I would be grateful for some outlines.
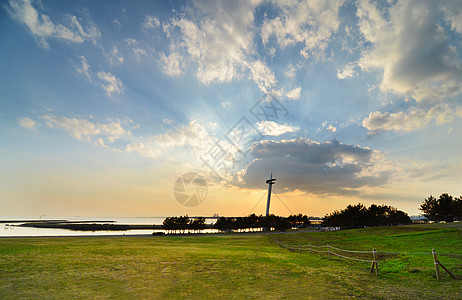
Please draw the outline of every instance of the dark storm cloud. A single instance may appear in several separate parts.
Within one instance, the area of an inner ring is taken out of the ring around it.
[[[381,185],[386,182],[389,174],[387,171],[378,171],[377,162],[374,158],[375,151],[355,145],[343,144],[337,141],[319,143],[303,138],[298,138],[293,140],[273,141],[262,141],[254,144],[251,153],[255,159],[243,170],[242,181],[238,185],[248,188],[265,188],[265,180],[271,172],[278,178],[278,190],[292,191],[296,189],[317,194],[357,194],[361,187]]]

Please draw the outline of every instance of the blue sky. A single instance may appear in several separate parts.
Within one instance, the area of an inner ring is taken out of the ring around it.
[[[3,215],[161,216],[166,215],[239,215],[248,214],[266,189],[264,180],[272,171],[277,180],[275,190],[291,211],[320,216],[351,203],[388,204],[416,215],[424,197],[446,192],[459,197],[462,165],[460,150],[462,134],[462,4],[458,1],[56,1],[11,1],[1,1],[0,52],[0,132],[1,136],[0,209]],[[192,171],[207,179],[208,191],[206,201],[194,207],[186,207],[174,200],[173,187],[179,177]],[[272,213],[285,215],[290,212],[277,200],[272,207]],[[254,212],[264,213],[262,202]]]

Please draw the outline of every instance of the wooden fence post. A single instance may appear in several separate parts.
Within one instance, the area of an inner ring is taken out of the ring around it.
[[[328,245],[327,243],[327,248],[328,256],[329,260],[331,260],[331,256],[329,243]]]
[[[375,273],[377,277],[378,275],[378,266],[377,253],[375,249],[372,250],[373,258],[372,264],[371,267],[370,272],[371,274],[374,270],[375,268]]]
[[[298,251],[300,255],[301,253],[301,247],[299,243],[298,245]]]
[[[453,279],[457,279],[456,278],[444,265],[439,262],[437,258],[435,249],[432,249],[432,254],[435,266],[437,279],[440,280],[441,278],[439,270],[439,266],[441,266]]]
[[[311,244],[309,244],[309,253],[311,256]]]
[[[432,254],[433,258],[436,271],[436,276],[438,280],[442,279],[440,277],[439,267],[439,263],[436,256],[436,252],[435,249],[432,249]]]

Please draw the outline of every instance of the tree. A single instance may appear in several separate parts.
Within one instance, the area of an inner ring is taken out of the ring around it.
[[[221,231],[223,231],[227,232],[231,231],[232,223],[230,220],[230,218],[224,217],[220,217],[216,222],[214,225],[215,228]]]
[[[372,204],[368,209],[360,203],[356,205],[348,205],[346,209],[340,211],[336,211],[324,217],[322,225],[326,226],[348,228],[359,228],[367,226],[390,226],[402,224],[410,224],[411,221],[408,215],[404,212],[390,206]]]
[[[171,232],[176,233],[176,231],[181,231],[185,232],[185,230],[189,228],[190,220],[188,216],[186,215],[187,216],[173,217],[167,217],[163,222],[163,228],[168,231],[166,232]]]
[[[438,200],[431,195],[423,201],[419,209],[423,212],[424,216],[433,221],[438,222],[444,221],[449,222],[462,218],[462,196],[458,198],[453,198],[450,194],[444,193],[439,196]]]
[[[305,228],[309,226],[310,226],[311,223],[308,217],[309,216],[303,215],[301,213],[297,215],[289,215],[291,216],[287,217],[287,221],[290,223],[291,227],[296,228]]]
[[[453,208],[454,206],[454,211],[455,219],[461,221],[462,219],[462,196],[458,197],[460,198],[455,198],[454,201]]]
[[[424,201],[421,205],[419,209],[420,210],[424,213],[424,216],[430,220],[436,221],[437,217],[437,211],[438,203],[437,199],[430,195],[428,198],[424,199]]]
[[[190,223],[190,227],[193,231],[197,231],[200,233],[201,229],[202,231],[206,226],[205,222],[205,218],[203,217],[196,217],[198,218],[194,218]]]

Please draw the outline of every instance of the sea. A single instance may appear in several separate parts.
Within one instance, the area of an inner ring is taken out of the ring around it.
[[[163,230],[145,230],[107,231],[80,231],[65,229],[43,228],[23,227],[18,225],[22,223],[15,223],[12,221],[19,221],[56,220],[77,221],[84,222],[91,221],[89,222],[108,223],[126,225],[161,225],[166,217],[43,217],[0,217],[0,237],[43,237],[48,236],[52,237],[67,236],[90,236],[141,235],[151,235],[155,232],[166,232]],[[210,218],[205,220],[207,224],[215,223],[216,219]],[[213,229],[208,230],[204,230],[203,233],[212,233],[217,231]]]

